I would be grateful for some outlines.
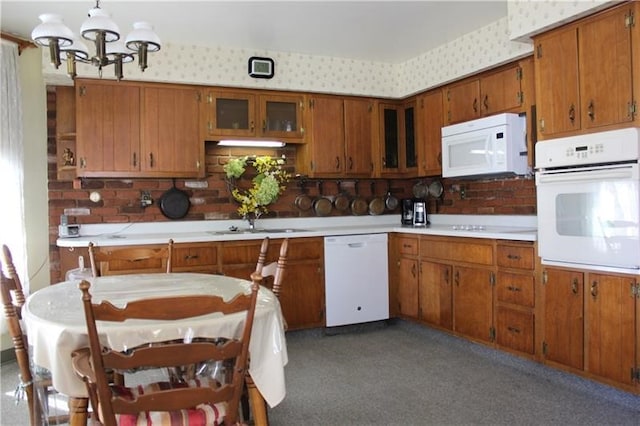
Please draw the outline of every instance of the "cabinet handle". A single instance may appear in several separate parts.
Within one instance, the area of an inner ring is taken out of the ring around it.
[[[250,131],[253,132],[255,128],[255,126],[254,121],[251,121],[250,124]]]
[[[594,298],[596,298],[598,294],[598,282],[594,280],[591,285],[591,296]]]
[[[437,158],[438,165],[442,166],[442,154],[443,153],[439,152]]]
[[[411,269],[412,277],[414,277],[415,279],[416,275],[416,265],[415,262],[412,266],[412,271]]]
[[[519,287],[509,286],[508,285],[507,289],[514,292],[519,292],[522,290]]]
[[[150,167],[153,168],[154,166],[154,162],[153,153],[150,153],[149,155]]]
[[[459,271],[456,271],[455,276],[454,274],[454,279],[456,286],[459,286],[460,280],[460,275]]]
[[[386,167],[386,158],[384,157],[382,157],[382,163],[383,167],[387,168]]]
[[[136,167],[137,167],[137,153],[134,152],[133,155],[133,166]]]
[[[473,105],[473,110],[474,112],[478,112],[478,99],[476,98],[474,98]]]
[[[353,170],[353,158],[351,157],[349,157],[349,161],[348,164],[349,164],[348,168],[349,170]]]
[[[509,331],[513,333],[520,333],[520,329],[516,327],[509,326],[507,327],[508,331]]]
[[[488,103],[488,95],[485,95],[484,99],[483,100],[483,105],[485,109],[485,111],[488,111],[489,108]]]
[[[86,168],[86,158],[84,157],[83,156],[80,160],[80,168]]]
[[[190,260],[197,259],[200,257],[197,255],[185,255],[184,258],[184,260]]]
[[[575,107],[572,103],[571,105],[568,112],[569,116],[569,119],[572,125],[574,124],[575,120]]]
[[[449,268],[445,269],[444,279],[445,283],[449,284],[450,277],[449,276],[449,269],[447,269]]]
[[[413,246],[410,244],[403,244],[403,248],[410,248]]]
[[[340,160],[338,156],[336,156],[335,161],[335,166],[336,170],[339,170],[340,168]]]
[[[587,114],[593,123],[594,119],[594,107],[593,100],[590,100],[590,101],[587,108]]]
[[[508,259],[513,260],[519,260],[522,258],[518,255],[508,254],[507,257]]]
[[[578,294],[578,279],[576,278],[575,277],[572,281],[571,286],[571,290],[574,295],[577,294]]]
[[[266,130],[266,120],[263,120],[262,127],[262,131],[265,132]]]

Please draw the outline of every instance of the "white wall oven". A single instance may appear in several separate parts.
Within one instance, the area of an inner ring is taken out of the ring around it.
[[[543,141],[536,143],[536,175],[539,255],[543,264],[616,272],[640,274],[640,173],[639,169],[640,149],[640,127],[611,131]]]

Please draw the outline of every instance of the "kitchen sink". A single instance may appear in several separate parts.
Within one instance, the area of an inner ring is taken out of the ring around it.
[[[209,231],[207,232],[213,235],[225,235],[248,234],[259,234],[282,233],[288,233],[305,232],[308,231],[304,229],[292,228],[279,228],[275,229],[267,228],[258,228],[253,230],[246,228],[240,229],[242,228],[232,229],[227,230],[213,231]]]

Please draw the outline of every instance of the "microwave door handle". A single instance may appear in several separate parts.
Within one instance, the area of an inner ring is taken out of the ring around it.
[[[599,180],[608,179],[606,180],[621,179],[629,179],[633,177],[633,171],[631,167],[624,168],[608,169],[598,170],[565,172],[557,174],[538,174],[538,183],[551,183],[574,182]]]

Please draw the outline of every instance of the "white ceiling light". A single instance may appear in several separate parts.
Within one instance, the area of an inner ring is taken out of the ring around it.
[[[64,24],[61,16],[56,14],[43,14],[38,17],[43,22],[32,31],[32,38],[37,45],[49,48],[51,64],[57,69],[61,63],[61,59],[67,61],[67,73],[74,79],[76,75],[76,62],[88,63],[97,67],[101,77],[103,67],[110,65],[115,65],[115,76],[119,80],[123,77],[122,68],[122,63],[134,61],[134,54],[138,56],[140,69],[144,71],[147,67],[147,53],[160,50],[160,40],[149,23],[145,22],[137,22],[133,24],[134,30],[127,35],[125,42],[120,41],[120,30],[108,13],[101,9],[97,0],[95,8],[91,9],[88,14],[88,18],[82,25],[80,31],[82,38],[91,41],[95,45],[94,55],[91,56],[84,42],[79,38]]]
[[[219,146],[244,147],[260,147],[264,148],[273,147],[284,147],[286,143],[279,141],[255,140],[223,140],[218,142]]]

